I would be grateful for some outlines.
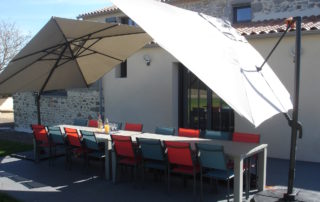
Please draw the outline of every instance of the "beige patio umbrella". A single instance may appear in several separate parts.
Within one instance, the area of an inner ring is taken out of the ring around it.
[[[140,28],[112,23],[103,23],[66,19],[53,17],[39,32],[17,55],[0,75],[0,95],[10,95],[17,92],[30,91],[38,92],[38,121],[40,124],[40,108],[39,101],[41,94],[45,91],[64,89],[87,87],[96,81],[118,64],[124,61],[131,55],[143,47],[153,39]]]

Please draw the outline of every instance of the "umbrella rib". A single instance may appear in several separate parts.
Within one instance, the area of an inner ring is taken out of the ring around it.
[[[114,57],[100,52],[95,50],[93,50],[89,48],[84,47],[86,48],[83,49],[90,51],[94,53],[99,54],[104,56],[118,61],[123,62],[124,60],[117,58]],[[74,44],[72,45],[78,46],[80,45]]]
[[[96,53],[91,52],[93,53],[90,53],[82,55],[77,56],[77,58],[79,58],[89,56],[94,54]]]
[[[45,82],[41,88],[39,92],[39,95],[41,95],[49,81],[53,73],[56,69],[57,68],[63,64],[58,65],[60,64],[59,63],[61,60],[61,58],[67,48],[67,45],[66,45],[60,55],[53,67],[50,71],[50,72]]]
[[[44,49],[37,51],[33,53],[28,54],[19,58],[13,59],[12,62],[28,57],[36,54],[39,53],[49,50],[53,48],[60,47],[66,44],[67,42],[63,43],[61,43]],[[104,31],[108,29],[110,29],[114,27],[118,26],[118,24],[114,24],[116,25],[113,25],[109,27],[104,28],[88,34],[84,35],[80,37],[78,37],[68,42],[70,43],[76,41],[85,37],[90,36],[97,33]]]
[[[79,49],[76,55],[79,56],[88,49],[92,47],[94,45],[102,39],[100,38],[98,38],[95,42],[90,45],[91,46],[85,47],[83,46],[80,48]],[[85,50],[83,50],[80,52],[81,49],[83,49]],[[88,40],[87,38],[86,43]]]
[[[108,36],[98,37],[94,37],[90,38],[90,40],[99,39],[109,38],[114,37],[123,36],[127,36],[141,34],[145,34],[144,30],[143,32],[128,33],[126,34],[117,34]]]
[[[83,48],[83,46],[88,40],[90,38],[88,37],[84,40],[80,41]],[[76,53],[74,54],[77,56],[78,56],[80,51],[81,51],[81,49],[79,46],[78,49]]]
[[[1,85],[13,77],[20,73],[26,69],[30,66],[39,61],[50,54],[52,54],[50,53],[56,50],[54,49],[49,52],[45,52],[47,53],[36,60],[27,65],[21,69],[10,76],[4,80],[0,82],[0,86]],[[40,51],[39,53],[41,53]]]

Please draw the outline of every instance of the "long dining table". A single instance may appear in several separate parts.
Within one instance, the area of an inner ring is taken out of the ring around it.
[[[225,153],[230,159],[234,161],[234,202],[241,202],[243,199],[243,169],[244,159],[245,159],[254,155],[257,155],[258,159],[258,174],[258,187],[259,191],[265,190],[266,178],[266,169],[267,149],[268,145],[266,144],[245,143],[228,141],[199,138],[194,138],[175,136],[162,135],[158,134],[150,133],[146,133],[131,131],[120,130],[118,131],[112,131],[108,134],[105,133],[104,129],[100,129],[96,128],[79,126],[69,125],[59,125],[63,133],[65,127],[70,128],[74,128],[80,130],[84,130],[94,132],[96,137],[99,142],[105,142],[105,151],[106,155],[105,164],[105,176],[106,180],[112,180],[115,184],[116,176],[116,156],[114,151],[112,151],[111,138],[110,134],[113,134],[127,136],[131,136],[133,142],[136,142],[136,138],[143,138],[158,139],[164,141],[173,141],[188,142],[191,144],[191,148],[195,149],[195,143],[203,143],[217,145],[223,145]],[[110,163],[110,151],[111,153],[111,166]]]

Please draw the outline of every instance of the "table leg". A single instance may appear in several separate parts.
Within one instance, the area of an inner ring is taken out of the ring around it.
[[[109,144],[108,140],[105,144],[105,178],[106,180],[110,180],[110,163],[109,148]]]
[[[234,202],[242,202],[243,184],[243,159],[239,158],[235,158],[234,161]]]
[[[38,148],[37,147],[35,138],[33,138],[33,146],[34,158],[35,162],[39,162],[39,156],[38,153],[39,155]]]
[[[117,169],[116,169],[117,167],[116,162],[117,164],[116,159],[116,155],[114,150],[112,150],[112,180],[115,185],[116,181],[116,177],[117,173],[116,174]]]
[[[263,191],[265,189],[266,181],[266,173],[267,155],[267,148],[264,148],[258,155],[258,185],[258,189],[259,191]]]

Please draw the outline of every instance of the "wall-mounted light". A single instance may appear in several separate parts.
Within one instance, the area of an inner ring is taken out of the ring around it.
[[[151,59],[149,55],[144,55],[143,58],[145,62],[145,63],[148,67],[151,63]]]

